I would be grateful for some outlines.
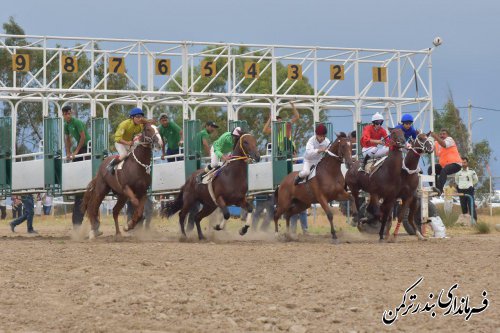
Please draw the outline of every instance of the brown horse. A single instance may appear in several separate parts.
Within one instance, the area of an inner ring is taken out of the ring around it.
[[[179,221],[183,239],[186,238],[184,223],[187,214],[196,203],[200,203],[204,206],[194,217],[199,239],[201,240],[205,238],[201,230],[200,221],[205,217],[209,215],[218,207],[222,209],[224,217],[224,221],[215,227],[216,230],[222,230],[230,215],[227,205],[237,205],[251,213],[253,209],[252,205],[246,200],[246,196],[248,188],[248,180],[247,161],[260,161],[260,155],[258,151],[256,139],[250,134],[244,132],[235,143],[232,154],[232,158],[226,162],[224,166],[217,170],[218,175],[208,184],[199,183],[196,179],[198,174],[203,173],[203,168],[192,174],[181,188],[180,192],[174,201],[170,202],[162,213],[168,217],[179,211]],[[242,236],[247,232],[249,225],[245,223],[245,226],[239,231]],[[213,199],[210,193],[209,186],[212,186]]]
[[[402,204],[397,216],[398,220],[396,227],[393,234],[394,239],[397,235],[406,210],[409,207],[408,221],[413,227],[419,240],[423,240],[424,239],[418,227],[416,227],[414,219],[416,210],[417,202],[416,192],[419,184],[419,172],[420,170],[418,166],[421,154],[429,154],[433,152],[433,147],[432,143],[428,138],[428,134],[421,133],[411,143],[411,147],[404,159],[401,174],[401,184],[398,197],[402,199]],[[389,227],[387,231],[387,236],[388,236],[390,229],[391,222],[389,219]]]
[[[89,184],[83,199],[82,208],[83,213],[87,212],[91,225],[91,230],[89,233],[89,239],[95,238],[103,233],[99,231],[99,207],[105,196],[111,191],[117,196],[117,201],[113,209],[113,215],[116,231],[116,236],[120,235],[118,220],[119,213],[127,201],[130,200],[134,208],[134,213],[131,219],[123,229],[127,231],[134,228],[136,224],[143,214],[144,205],[147,198],[147,190],[151,183],[150,167],[152,155],[153,146],[161,147],[162,141],[157,129],[149,120],[143,120],[144,128],[140,135],[135,147],[124,162],[121,170],[116,170],[115,174],[110,174],[106,169],[106,167],[114,156],[107,157],[100,166],[96,176]]]
[[[344,160],[348,167],[352,164],[351,153],[351,144],[345,133],[340,133],[337,137],[335,141],[331,143],[327,151],[318,163],[316,167],[316,177],[302,184],[294,185],[294,180],[298,172],[292,172],[285,177],[278,188],[275,192],[275,201],[277,205],[274,215],[275,228],[275,232],[278,233],[278,221],[282,214],[285,214],[287,233],[289,232],[289,225],[290,217],[305,210],[313,203],[320,203],[328,218],[331,227],[332,241],[336,243],[337,239],[333,223],[333,214],[328,204],[331,200],[347,200],[351,197],[345,190],[345,182],[341,170],[342,161]]]
[[[390,139],[389,144],[390,150],[387,158],[380,167],[374,174],[370,175],[364,172],[358,172],[359,161],[355,162],[348,170],[345,176],[346,182],[353,196],[357,211],[359,212],[360,204],[358,199],[360,190],[370,193],[370,203],[367,210],[374,215],[381,223],[381,227],[379,232],[380,240],[383,240],[385,226],[398,195],[402,178],[393,176],[401,173],[403,157],[401,149],[406,146],[405,138],[401,129],[394,129],[390,128]],[[383,199],[383,204],[379,207],[379,199]]]

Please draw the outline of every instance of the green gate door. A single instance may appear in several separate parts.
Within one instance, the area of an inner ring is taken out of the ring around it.
[[[108,124],[108,118],[92,118],[91,141],[91,147],[92,169],[92,177],[95,177],[100,166],[102,162],[108,155],[108,137],[109,133]]]
[[[201,124],[200,120],[184,120],[184,129],[183,133],[184,147],[184,153],[185,171],[186,179],[194,172],[201,168],[201,143],[200,138],[198,134],[200,132]]]
[[[51,195],[56,196],[62,194],[62,118],[44,118],[44,187]]]
[[[293,158],[293,147],[291,139],[287,135],[287,127],[291,126],[291,122],[277,122],[273,121],[272,142],[272,161],[273,183],[273,188],[276,188],[280,184],[284,177],[290,173],[293,167],[291,159]]]
[[[8,117],[0,117],[0,197],[6,197],[11,195],[12,175],[12,153],[11,148],[12,140],[11,142],[12,134],[12,118]]]

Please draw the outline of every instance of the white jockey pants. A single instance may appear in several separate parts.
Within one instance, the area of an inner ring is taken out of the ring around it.
[[[380,145],[375,147],[370,147],[362,148],[362,153],[365,158],[368,154],[370,158],[376,158],[388,155],[389,149],[389,147]]]
[[[303,178],[307,177],[310,173],[310,168],[318,162],[317,160],[310,160],[304,159],[303,161],[303,165],[302,169],[299,173],[299,177]]]
[[[210,154],[211,162],[210,164],[211,168],[214,168],[220,165],[221,165],[220,160],[215,153],[214,150],[213,145],[210,150]]]
[[[130,146],[119,143],[115,143],[115,147],[119,154],[119,159],[122,160],[127,156],[130,150]]]

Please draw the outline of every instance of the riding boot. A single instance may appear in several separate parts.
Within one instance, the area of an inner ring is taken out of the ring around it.
[[[106,170],[113,175],[114,173],[114,168],[117,163],[119,163],[119,159],[115,158],[114,157],[106,167]]]
[[[294,185],[298,185],[299,183],[302,179],[298,174],[295,178],[294,183]]]
[[[367,155],[361,160],[360,165],[358,171],[361,172],[366,172],[365,169],[367,162],[369,158],[369,155]]]
[[[197,183],[201,183],[204,176],[211,170],[212,170],[212,168],[210,164],[209,164],[205,167],[204,171],[197,175],[196,179]]]

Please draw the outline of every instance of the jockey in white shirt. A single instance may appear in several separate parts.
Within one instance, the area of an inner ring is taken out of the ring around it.
[[[323,124],[319,124],[316,128],[315,135],[311,137],[308,141],[306,146],[306,150],[304,156],[303,168],[295,178],[295,185],[298,185],[299,182],[310,174],[310,170],[312,166],[317,164],[321,158],[321,154],[326,151],[330,143],[330,139],[326,138],[327,130],[326,126]]]

